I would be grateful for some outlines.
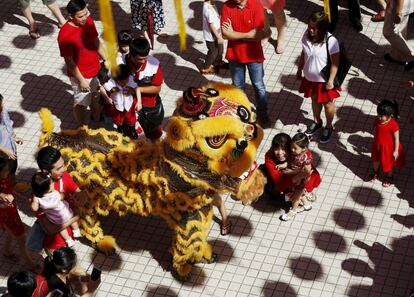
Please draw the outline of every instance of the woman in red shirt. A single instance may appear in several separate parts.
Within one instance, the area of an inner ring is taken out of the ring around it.
[[[290,149],[291,137],[284,133],[280,133],[275,135],[272,141],[272,146],[266,154],[264,167],[268,178],[268,183],[267,188],[270,188],[272,193],[277,197],[284,198],[284,194],[290,191],[297,182],[304,178],[306,174],[299,173],[295,175],[289,175],[284,172],[285,166],[288,160]],[[313,166],[311,174],[305,185],[305,194],[307,199],[311,201],[315,200],[315,196],[311,194],[315,188],[321,183],[320,173]]]

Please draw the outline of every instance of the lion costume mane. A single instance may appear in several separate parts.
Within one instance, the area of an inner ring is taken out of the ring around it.
[[[104,236],[98,216],[107,216],[111,210],[122,216],[130,212],[141,216],[160,215],[174,231],[170,251],[172,258],[172,267],[179,277],[184,279],[189,276],[194,262],[214,262],[215,256],[207,238],[213,214],[212,203],[217,195],[228,193],[241,200],[245,204],[254,200],[262,194],[266,178],[255,167],[256,152],[263,137],[263,130],[256,122],[256,114],[244,92],[231,85],[215,83],[199,88],[189,88],[177,102],[177,106],[167,125],[166,138],[153,144],[143,139],[135,141],[118,133],[101,129],[93,130],[85,126],[77,130],[68,130],[57,133],[53,132],[54,127],[50,110],[41,109],[42,130],[39,147],[52,146],[61,151],[68,171],[80,188],[87,193],[88,199],[80,209],[80,223],[82,234],[100,250],[106,253],[114,251],[115,241],[111,236]]]

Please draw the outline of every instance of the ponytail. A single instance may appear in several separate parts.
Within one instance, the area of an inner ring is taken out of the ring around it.
[[[65,246],[54,251],[52,256],[49,256],[45,258],[44,266],[44,270],[43,275],[47,278],[55,274],[69,272],[76,264],[76,254],[74,250]]]

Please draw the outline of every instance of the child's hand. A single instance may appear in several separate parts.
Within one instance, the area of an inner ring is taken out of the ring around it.
[[[128,86],[128,88],[127,86],[124,90],[124,94],[127,95],[134,95],[135,93],[135,89],[132,88]]]
[[[282,170],[287,168],[287,162],[281,164],[279,164],[275,166],[275,169],[278,170]]]
[[[142,108],[142,104],[137,102],[136,106],[135,107],[135,111],[137,112],[141,110]]]
[[[394,151],[393,154],[395,160],[397,160],[399,155],[398,152],[399,151]]]
[[[109,92],[111,93],[115,93],[120,91],[121,90],[117,87],[113,87]]]

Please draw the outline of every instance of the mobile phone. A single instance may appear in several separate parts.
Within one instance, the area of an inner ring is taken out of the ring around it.
[[[91,274],[91,280],[96,281],[100,278],[102,271],[99,269],[95,267],[94,267]]]
[[[61,290],[57,289],[56,289],[52,291],[51,291],[49,296],[54,297],[61,297],[63,296],[63,292]]]

